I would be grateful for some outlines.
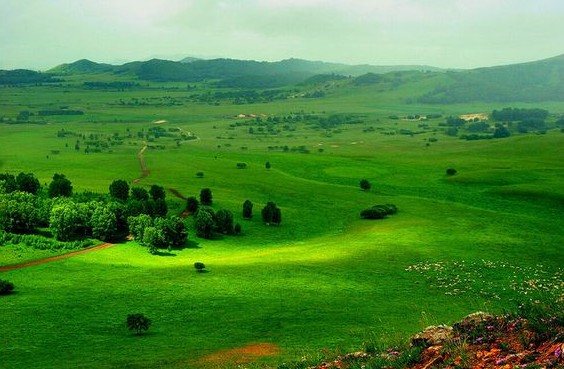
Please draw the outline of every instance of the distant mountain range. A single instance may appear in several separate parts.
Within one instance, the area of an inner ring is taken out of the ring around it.
[[[186,58],[180,61],[153,59],[146,61],[138,61],[117,65],[98,63],[84,59],[68,64],[62,64],[44,73],[40,73],[26,70],[0,71],[0,85],[24,83],[43,83],[60,82],[70,75],[111,74],[122,79],[141,80],[159,82],[184,82],[191,83],[207,81],[218,87],[245,88],[276,88],[289,85],[305,84],[352,77],[354,87],[389,82],[397,73],[416,72],[409,83],[415,83],[423,78],[434,83],[411,100],[423,103],[459,103],[475,101],[503,102],[516,101],[564,101],[564,55],[555,57],[534,62],[468,70],[449,70],[419,65],[395,66],[351,65],[294,59],[288,59],[276,62],[260,62],[251,60]]]

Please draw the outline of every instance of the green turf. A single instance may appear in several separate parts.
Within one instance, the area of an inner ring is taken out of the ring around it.
[[[563,232],[564,165],[561,159],[564,135],[555,129],[544,135],[517,135],[501,140],[464,141],[441,134],[438,119],[427,121],[431,129],[416,135],[382,134],[404,129],[419,131],[418,122],[388,119],[389,115],[486,112],[506,106],[490,104],[431,106],[402,103],[410,92],[404,87],[380,94],[369,87],[353,90],[345,85],[322,99],[299,99],[251,105],[187,103],[188,92],[180,89],[141,89],[122,92],[84,91],[78,83],[70,87],[3,88],[0,97],[5,116],[14,117],[21,110],[63,105],[85,108],[85,116],[48,116],[46,124],[1,125],[0,171],[17,172],[35,172],[43,185],[56,173],[65,173],[76,190],[106,192],[113,179],[132,181],[141,174],[137,154],[146,142],[135,133],[155,126],[154,121],[164,119],[163,128],[179,127],[200,137],[177,146],[173,138],[157,138],[144,153],[150,176],[137,185],[158,184],[195,197],[204,186],[213,189],[214,208],[232,210],[244,233],[211,241],[196,238],[188,218],[190,247],[173,251],[171,256],[153,256],[134,242],[64,260],[0,274],[16,285],[16,293],[0,298],[2,368],[179,368],[203,366],[199,360],[207,354],[260,342],[276,344],[282,351],[277,357],[263,359],[271,364],[294,360],[323,349],[357,350],[369,333],[383,338],[406,336],[431,323],[448,323],[476,310],[502,311],[526,296],[508,286],[517,267],[561,276]],[[254,120],[235,118],[239,113],[281,116],[301,111],[321,113],[363,113],[365,124],[341,126],[328,132],[302,123],[277,135],[249,134],[247,125],[231,127],[233,123],[253,124]],[[515,266],[477,274],[489,278],[467,292],[453,295],[429,278],[405,269],[421,263],[442,263],[452,279],[458,271],[456,261],[480,266],[483,260]],[[85,154],[82,135],[111,135],[134,135],[104,152]],[[382,221],[361,221],[358,213],[365,208],[381,203],[396,203],[400,212]],[[142,311],[154,321],[147,335],[138,338],[125,330],[126,315]],[[185,100],[181,106],[119,106],[115,101],[169,96]],[[282,225],[268,228],[260,220],[260,208],[272,200],[282,209]],[[39,256],[34,252],[0,246],[0,266]],[[248,198],[254,203],[254,219],[241,220],[242,203]],[[181,212],[184,202],[167,194],[170,212]],[[362,177],[372,182],[372,190],[364,193],[358,186]],[[196,273],[193,265],[197,260],[205,263],[209,273]],[[539,106],[561,114],[564,107],[551,103]],[[280,150],[305,145],[310,154]],[[80,136],[56,137],[61,128]],[[444,170],[455,167],[459,174],[447,178]],[[483,292],[499,288],[499,299]],[[239,161],[249,164],[247,169],[236,169]],[[73,149],[77,139],[81,140],[81,150]],[[265,170],[266,160],[273,166]]]

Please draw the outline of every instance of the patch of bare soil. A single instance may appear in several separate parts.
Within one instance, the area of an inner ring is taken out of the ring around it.
[[[275,345],[271,343],[252,343],[246,346],[238,348],[220,351],[211,354],[203,357],[198,362],[199,364],[204,365],[214,364],[219,366],[222,364],[244,364],[253,362],[262,357],[274,356],[280,353],[280,349]]]
[[[0,272],[23,268],[45,263],[62,259],[70,258],[70,257],[86,253],[108,248],[115,245],[111,243],[106,243],[100,245],[85,249],[51,257],[32,261],[24,263],[5,266],[0,266]]]

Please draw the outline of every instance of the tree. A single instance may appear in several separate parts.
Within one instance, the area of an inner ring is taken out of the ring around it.
[[[166,193],[164,188],[155,184],[153,185],[152,185],[149,191],[149,193],[151,197],[154,201],[157,201],[159,199],[160,199],[164,200],[166,196]]]
[[[128,183],[124,180],[118,179],[120,180],[115,180],[110,184],[109,189],[110,194],[113,198],[121,201],[125,201],[128,199],[129,195],[129,187]]]
[[[240,235],[241,233],[241,225],[238,223],[237,222],[234,226],[233,233],[235,235]]]
[[[252,218],[252,214],[253,204],[250,200],[247,199],[243,204],[243,210],[242,215],[244,219],[250,219]]]
[[[168,209],[166,202],[163,198],[159,198],[156,200],[150,200],[148,203],[148,210],[151,215],[155,217],[164,217],[167,215]]]
[[[79,213],[74,203],[70,202],[63,203],[53,206],[50,218],[50,227],[57,240],[62,241],[68,241],[76,236],[78,226],[80,223]]]
[[[175,248],[183,246],[185,243],[187,238],[187,234],[186,227],[183,220],[176,216],[165,218],[158,218],[154,219],[154,226],[163,234],[164,244],[158,246],[158,247]]]
[[[197,272],[202,273],[203,273],[205,268],[205,264],[201,262],[195,262],[194,264],[194,268],[195,268]]]
[[[159,228],[152,226],[148,226],[150,227],[145,228],[143,238],[141,243],[146,246],[151,254],[156,254],[157,248],[165,246],[165,240],[163,232]]]
[[[217,231],[224,234],[233,234],[233,214],[231,211],[224,209],[220,209],[215,215],[215,219],[216,227]]]
[[[386,217],[387,213],[386,211],[380,208],[369,208],[371,209],[366,209],[362,211],[361,210],[360,216],[364,219],[382,219]]]
[[[16,179],[13,174],[6,173],[2,173],[4,174],[0,174],[0,183],[2,184],[0,187],[0,193],[10,193],[17,190],[17,186]]]
[[[27,192],[33,194],[33,195],[37,194],[40,188],[40,183],[38,179],[31,173],[27,173],[20,172],[16,178],[16,182],[18,190],[23,192]]]
[[[67,179],[64,174],[59,174],[55,173],[51,182],[48,189],[48,194],[50,198],[57,197],[70,197],[72,194],[72,190],[73,188],[70,180]]]
[[[268,160],[265,164],[265,167],[267,170],[271,168],[271,164]]]
[[[14,288],[14,284],[6,280],[1,280],[0,278],[0,295],[6,295],[11,294]]]
[[[367,191],[371,189],[371,185],[370,182],[366,179],[362,179],[360,182],[360,188],[365,191]]]
[[[201,190],[200,195],[200,202],[202,205],[211,206],[213,201],[212,198],[212,193],[211,189],[207,188],[205,188]]]
[[[142,242],[144,235],[145,229],[153,225],[153,220],[149,215],[145,214],[141,214],[137,216],[130,216],[127,220],[129,231],[133,238],[139,242]]]
[[[263,221],[268,225],[272,224],[276,224],[277,225],[281,223],[281,211],[276,205],[274,202],[268,202],[264,208],[262,209],[261,213]]]
[[[196,197],[192,196],[187,198],[186,209],[190,214],[194,214],[197,212],[199,205],[199,203]]]
[[[32,233],[38,222],[38,215],[37,211],[39,200],[31,194],[26,192],[15,191],[7,194],[0,195],[0,228],[7,232],[18,233]]]
[[[132,187],[131,190],[131,197],[133,200],[140,201],[147,201],[149,198],[149,194],[147,190],[143,188],[139,187]]]
[[[103,204],[99,203],[95,210],[93,212],[91,216],[90,222],[90,226],[92,230],[92,236],[103,241],[107,241],[114,237],[117,231],[117,221],[116,216],[108,207]]]
[[[213,231],[215,228],[215,215],[212,209],[206,208],[200,208],[196,214],[194,218],[194,226],[197,236],[201,238],[210,239],[213,237]]]
[[[127,317],[126,324],[127,328],[131,331],[135,331],[137,335],[142,335],[143,331],[147,331],[151,325],[151,320],[143,314],[139,313],[134,314],[129,314]]]
[[[457,172],[457,170],[453,168],[449,168],[446,170],[446,174],[450,176],[452,176],[456,174]]]

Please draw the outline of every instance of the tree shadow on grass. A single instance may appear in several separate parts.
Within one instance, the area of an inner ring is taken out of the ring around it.
[[[175,257],[177,255],[167,251],[158,251],[153,254],[157,256],[171,257]]]
[[[191,240],[189,240],[179,249],[200,249],[199,243]]]

